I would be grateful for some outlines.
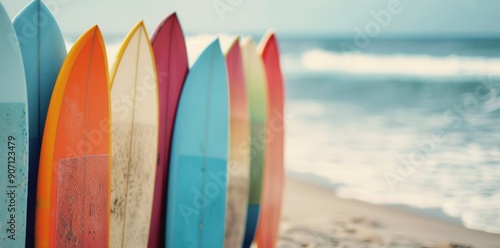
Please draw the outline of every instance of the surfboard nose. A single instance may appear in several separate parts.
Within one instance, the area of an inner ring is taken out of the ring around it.
[[[102,35],[101,31],[98,25],[94,25],[89,31],[93,32],[94,33],[94,37],[97,36]]]
[[[171,13],[172,14],[166,16],[160,23],[158,27],[160,28],[162,27],[170,21],[170,22],[174,22],[179,23],[178,17],[176,12],[175,12]]]
[[[143,20],[140,20],[136,25],[134,28],[134,29],[138,29],[140,28],[145,29],[145,25]]]
[[[216,51],[216,49],[221,50],[221,47],[220,40],[221,39],[217,38],[208,46],[209,49],[208,50]]]

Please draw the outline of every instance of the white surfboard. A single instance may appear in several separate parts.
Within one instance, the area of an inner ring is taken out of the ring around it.
[[[110,243],[110,247],[147,247],[148,242],[154,187],[157,158],[159,111],[158,98],[158,88],[156,68],[149,38],[142,22],[140,21],[128,35],[117,57],[113,75],[111,90],[112,124],[112,144],[113,158],[112,173]]]

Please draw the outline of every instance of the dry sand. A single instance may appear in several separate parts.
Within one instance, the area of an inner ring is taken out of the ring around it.
[[[338,198],[333,191],[294,179],[288,179],[285,194],[283,219],[279,247],[399,247],[434,247],[438,248],[445,247],[461,247],[500,248],[500,235],[486,233],[466,229],[460,225],[426,217],[407,211],[392,207],[372,205],[357,201]]]

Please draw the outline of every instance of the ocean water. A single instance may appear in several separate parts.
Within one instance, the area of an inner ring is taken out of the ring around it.
[[[286,168],[290,174],[320,182],[334,189],[339,196],[371,203],[403,206],[434,216],[462,223],[468,228],[500,234],[500,40],[490,39],[408,40],[375,40],[363,48],[348,51],[341,49],[347,44],[354,45],[353,40],[319,39],[297,39],[281,37],[282,62],[287,85],[286,126]],[[215,36],[211,35],[187,36],[188,53],[190,65]],[[109,64],[112,68],[124,35],[106,38]],[[230,40],[226,35],[223,44]]]
[[[294,174],[313,176],[334,188],[339,196],[377,204],[401,205],[430,213],[438,211],[470,228],[500,234],[500,40],[489,39],[441,40],[424,39],[416,40],[375,40],[363,49],[342,50],[342,44],[353,44],[353,40],[305,39],[282,39],[281,44],[284,68],[287,84],[287,127],[286,158],[287,170]]]

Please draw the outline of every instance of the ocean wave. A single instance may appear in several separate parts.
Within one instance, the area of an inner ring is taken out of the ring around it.
[[[434,115],[406,108],[400,110],[388,108],[385,113],[368,112],[356,104],[341,102],[328,102],[313,100],[294,100],[287,103],[287,142],[286,146],[287,170],[296,173],[312,175],[323,179],[336,189],[336,194],[343,198],[354,199],[375,204],[387,205],[408,206],[430,216],[438,209],[445,219],[451,218],[462,223],[466,228],[500,234],[500,174],[499,165],[500,151],[496,142],[500,137],[499,132],[491,132],[487,127],[494,127],[498,119],[490,117],[480,109],[466,118],[467,128],[447,132],[443,142],[435,143],[422,161],[411,167],[401,168],[414,152],[426,147],[435,130],[440,130],[447,124],[440,113]],[[396,181],[389,181],[387,175],[400,176]],[[401,125],[395,126],[390,124],[390,120],[398,120]]]
[[[312,49],[300,54],[287,54],[283,55],[286,72],[290,74],[303,73],[353,75],[364,75],[423,78],[443,78],[472,77],[487,76],[500,77],[500,58],[467,57],[452,55],[442,57],[427,55],[407,55],[403,54],[385,55],[361,53],[340,53],[316,49]]]

